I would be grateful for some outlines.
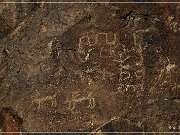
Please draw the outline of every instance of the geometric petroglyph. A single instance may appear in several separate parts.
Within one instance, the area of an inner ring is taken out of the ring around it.
[[[79,54],[82,62],[91,61],[91,63],[99,64],[100,66],[104,65],[105,66],[101,67],[102,72],[99,71],[97,67],[92,67],[85,70],[90,71],[102,74],[102,78],[106,77],[106,76],[110,77],[113,71],[109,71],[106,67],[107,64],[112,65],[110,64],[114,64],[118,65],[118,70],[120,78],[119,79],[119,83],[121,83],[125,86],[127,82],[127,87],[128,89],[130,85],[134,88],[139,89],[139,85],[141,85],[141,90],[143,86],[142,82],[144,75],[143,62],[142,49],[141,45],[138,40],[136,39],[140,37],[139,33],[146,32],[146,30],[142,31],[137,31],[133,34],[134,40],[134,44],[131,50],[127,49],[127,45],[124,45],[118,42],[118,33],[108,32],[96,32],[92,31],[83,36],[79,38],[78,49]],[[101,61],[108,62],[105,64],[100,62],[103,62]],[[134,64],[130,64],[133,59]],[[131,82],[136,82],[136,84],[132,84]],[[139,58],[134,58],[134,56],[138,57]],[[108,75],[104,76],[104,74],[105,73]],[[118,88],[119,91],[122,88]],[[121,50],[123,51],[119,51],[119,49]],[[135,79],[137,80],[132,80]]]
[[[99,48],[99,56],[101,57],[105,56],[103,57],[111,57],[114,53],[114,47],[117,42],[117,34],[113,33],[109,33],[101,32],[102,33],[89,32],[88,34],[79,38],[78,48],[78,52],[81,54],[85,55],[85,57],[81,59],[83,60],[81,61],[85,61],[89,60],[90,55],[93,50]]]

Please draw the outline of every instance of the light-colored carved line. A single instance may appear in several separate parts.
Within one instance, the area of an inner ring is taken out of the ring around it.
[[[168,64],[168,65],[161,70],[159,75],[153,86],[150,88],[150,90],[151,92],[153,88],[154,89],[159,83],[163,84],[161,85],[160,86],[164,85],[164,83],[168,82],[166,81],[167,77],[170,77],[171,79],[171,74],[170,70],[176,67],[176,65],[172,64],[170,64],[170,62],[169,58],[167,58]],[[168,67],[169,64],[170,67]],[[165,81],[163,81],[164,78]]]
[[[121,74],[123,69],[122,66],[123,65],[122,62],[122,55],[124,54],[120,53],[119,54],[119,60],[115,60],[118,62],[119,62],[119,71],[120,69],[119,77],[120,75],[118,82],[119,82],[118,85],[118,89],[117,93],[121,92],[123,87],[121,86],[123,86],[122,81],[122,74]]]
[[[56,99],[53,98],[56,98],[56,92],[55,94],[51,96],[47,96],[42,98],[34,99],[33,102],[38,103],[38,109],[42,108],[41,107],[41,105],[43,102],[50,101],[51,101],[51,106],[56,105],[57,105],[57,103]]]
[[[84,45],[89,45],[90,43],[90,39],[88,35],[84,36],[79,38],[79,45],[78,52],[82,54],[85,54],[83,47],[84,43],[82,42],[83,38],[84,40],[86,37],[88,42]]]
[[[95,106],[95,99],[91,97],[92,93],[93,92],[89,92],[91,93],[86,96],[88,97],[84,97],[78,98],[80,94],[78,93],[80,92],[76,92],[72,94],[72,99],[70,101],[66,101],[67,104],[68,102],[68,109],[72,111],[76,108],[75,107],[76,103],[77,103],[88,100],[89,101],[89,105],[88,108],[93,109]]]
[[[134,72],[136,77],[139,79],[140,77],[141,79],[144,74],[144,71],[140,70],[136,70],[138,71]],[[140,75],[138,75],[139,73]],[[142,74],[143,75],[141,75],[141,74]]]
[[[124,73],[124,75],[128,75],[128,76],[123,78],[123,80],[126,80],[130,78],[131,77],[129,72],[124,72],[124,70],[121,74],[121,77]]]
[[[153,27],[154,28],[149,28],[142,30],[143,29],[135,31],[135,33],[133,33],[134,43],[135,46],[138,47],[138,52],[140,53],[141,61],[143,61],[139,63],[142,65],[144,64],[142,62],[144,61],[142,53],[144,53],[142,51],[141,42],[140,44],[137,40],[138,33],[139,34],[151,31],[155,31],[156,33],[156,29]],[[145,74],[145,70],[143,67],[143,72],[144,70],[143,74],[142,78],[143,77],[142,81],[142,85],[141,90],[144,90],[144,80],[143,82]]]
[[[90,53],[93,49],[89,49],[86,56],[85,57],[85,61],[87,61],[89,59]]]
[[[117,40],[117,34],[113,33],[114,38],[115,39],[111,42],[108,41],[108,37],[106,35],[106,43],[108,44],[115,45]]]
[[[98,42],[98,37],[101,35],[105,35],[105,40],[107,44],[113,44],[114,45],[116,43],[117,39],[117,34],[113,33],[114,37],[114,40],[110,42],[108,40],[108,33],[97,33],[95,36],[95,44],[99,43]]]
[[[160,72],[160,74],[154,84],[153,86],[152,84],[152,87],[150,89],[151,92],[157,85],[164,77],[165,70],[163,68]]]
[[[104,36],[107,37],[107,33],[97,33],[95,36],[95,44],[99,43],[98,42],[98,39],[99,35],[106,35]],[[106,39],[108,38],[106,38],[104,38]],[[106,42],[107,44],[107,41]]]
[[[126,83],[125,88],[126,93],[127,92],[129,88],[133,88],[134,92],[133,90],[134,93],[136,89],[137,91],[137,88],[142,87],[142,84],[140,82],[139,84],[131,85],[127,85]]]
[[[79,45],[78,51],[81,55],[82,54],[86,55],[84,59],[85,59],[86,62],[89,58],[90,53],[92,49],[86,53],[84,49],[84,45],[88,45],[92,44],[90,42],[90,37],[87,35],[84,36],[79,38],[79,40],[78,47]],[[108,41],[108,33],[98,33],[96,34],[95,35],[95,44],[96,44],[98,43],[98,39],[100,35],[104,35],[105,37],[105,43],[109,45],[114,45],[116,42],[117,38],[117,34],[113,33],[114,39],[115,40],[110,41],[112,42]],[[102,46],[100,53],[100,57],[102,57],[101,53],[103,52],[101,51],[105,48]],[[116,53],[113,51],[111,51],[110,54],[110,56]],[[87,42],[85,43],[83,43],[83,39],[87,39]],[[85,61],[83,60],[82,60],[83,62]]]

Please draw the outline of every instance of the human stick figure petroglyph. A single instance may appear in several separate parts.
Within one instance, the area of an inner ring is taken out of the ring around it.
[[[72,95],[71,99],[66,101],[66,102],[68,105],[68,110],[74,111],[76,106],[76,104],[81,103],[83,101],[88,101],[89,102],[89,106],[88,104],[87,108],[92,109],[95,107],[95,100],[92,96],[92,92],[88,92],[86,96],[84,97],[80,97],[80,94],[78,90],[77,92],[73,92]]]

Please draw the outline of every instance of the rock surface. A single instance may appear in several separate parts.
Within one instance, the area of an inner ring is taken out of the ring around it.
[[[0,11],[0,22],[4,25],[0,25],[0,108],[11,106],[23,120],[23,131],[59,131],[100,132],[133,132],[176,132],[180,130],[180,70],[179,66],[180,62],[180,26],[179,22],[180,18],[180,4],[119,4],[115,3],[103,4],[41,4],[36,4],[36,8],[31,8],[35,5],[23,5],[21,12],[17,9],[20,5],[6,5]],[[16,10],[21,19],[17,22],[17,17],[12,18],[13,15],[8,15],[7,10],[12,7],[12,11]],[[5,20],[2,16],[7,14],[8,16]],[[13,25],[11,20],[14,20]]]

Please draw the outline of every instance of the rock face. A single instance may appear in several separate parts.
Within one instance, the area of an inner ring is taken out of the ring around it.
[[[10,106],[23,120],[23,131],[71,131],[90,132],[94,131],[99,133],[104,132],[172,132],[180,130],[180,103],[179,77],[180,50],[179,46],[180,36],[180,29],[179,25],[180,15],[180,4],[119,4],[115,3],[103,4],[46,4],[40,3],[35,9],[27,8],[27,14],[25,18],[20,14],[22,18],[20,22],[16,22],[11,31],[6,30],[12,28],[8,25],[8,20],[2,19],[5,23],[0,28],[7,32],[1,34],[0,47],[0,108]],[[0,121],[0,125],[3,125],[2,119],[6,116],[1,116]]]
[[[2,38],[10,32],[14,30],[17,26],[19,24],[23,21],[26,17],[27,16],[35,12],[39,5],[36,3],[28,3],[30,4],[22,3],[0,3],[0,26],[1,24],[0,29],[0,39]],[[0,2],[6,2],[1,0],[0,0]],[[28,2],[28,0],[25,1]]]
[[[18,132],[21,131],[21,128],[23,121],[16,113],[12,108],[8,107],[6,108],[2,108],[1,113],[1,117],[0,115],[2,130],[3,132],[7,132],[9,133],[3,133],[6,135],[13,135],[9,132]],[[13,133],[13,134],[14,135],[19,135],[19,133]]]

